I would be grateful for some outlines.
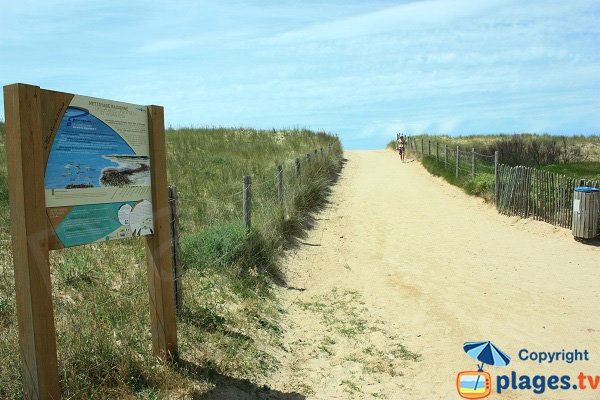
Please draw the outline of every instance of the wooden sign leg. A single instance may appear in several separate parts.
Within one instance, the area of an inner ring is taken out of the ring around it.
[[[11,212],[11,229],[15,276],[16,299],[24,390],[24,397],[28,399],[59,399],[59,389],[55,329],[52,300],[48,241],[47,218],[45,209],[43,152],[40,95],[40,87],[20,84],[15,84],[4,87],[4,99],[6,123],[6,148],[8,168],[9,200]]]
[[[175,302],[173,292],[173,280],[171,250],[170,223],[170,212],[167,193],[166,156],[166,150],[164,130],[164,112],[161,106],[149,106],[148,111],[150,143],[150,161],[152,185],[152,198],[154,225],[154,231],[152,235],[146,236],[146,251],[148,262],[148,278],[150,301],[151,327],[154,353],[164,359],[177,359],[177,339]]]

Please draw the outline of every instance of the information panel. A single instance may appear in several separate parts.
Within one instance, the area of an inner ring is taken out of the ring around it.
[[[152,234],[153,224],[152,212],[148,122],[147,107],[95,98],[75,95],[65,109],[55,134],[48,138],[50,144],[46,162],[44,179],[46,210],[55,234],[63,247],[69,247],[100,241]]]

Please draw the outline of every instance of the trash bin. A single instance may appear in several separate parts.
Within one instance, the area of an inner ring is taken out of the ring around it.
[[[576,238],[582,238],[586,239],[596,237],[599,233],[600,197],[600,189],[591,187],[576,187],[574,191],[573,204],[572,235]]]

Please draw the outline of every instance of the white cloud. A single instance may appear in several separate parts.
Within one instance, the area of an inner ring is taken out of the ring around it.
[[[356,1],[254,2],[237,0],[233,2],[100,2],[84,1],[71,8],[66,1],[58,8],[40,0],[38,7],[11,5],[3,9],[3,23],[0,27],[0,76],[5,82],[24,81],[50,88],[140,103],[150,102],[164,105],[168,123],[203,125],[305,126],[338,130],[347,143],[380,143],[400,129],[415,133],[434,131],[450,133],[519,131],[536,128],[556,133],[599,130],[600,55],[600,4],[595,0],[552,1],[540,0],[432,0],[404,2],[385,0]]]
[[[499,5],[509,3],[509,0],[492,0],[482,1],[462,0],[428,0],[413,2],[383,9],[333,21],[316,24],[308,27],[289,31],[279,36],[278,40],[286,41],[327,40],[339,39],[385,33],[392,31],[408,31],[412,29],[423,30],[442,26],[479,15]]]

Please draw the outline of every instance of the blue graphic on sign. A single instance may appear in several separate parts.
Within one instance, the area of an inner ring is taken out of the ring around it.
[[[99,187],[103,186],[101,180],[102,172],[105,168],[118,166],[120,164],[105,156],[135,155],[134,151],[121,136],[105,123],[90,113],[84,108],[69,106],[66,111],[52,145],[46,167],[44,184],[46,189],[69,189]]]
[[[82,205],[72,207],[68,214],[56,229],[56,233],[65,247],[77,246],[101,240],[106,238],[115,231],[123,226],[122,221],[119,220],[118,211],[125,203],[131,207],[135,206],[137,202],[132,202]]]

